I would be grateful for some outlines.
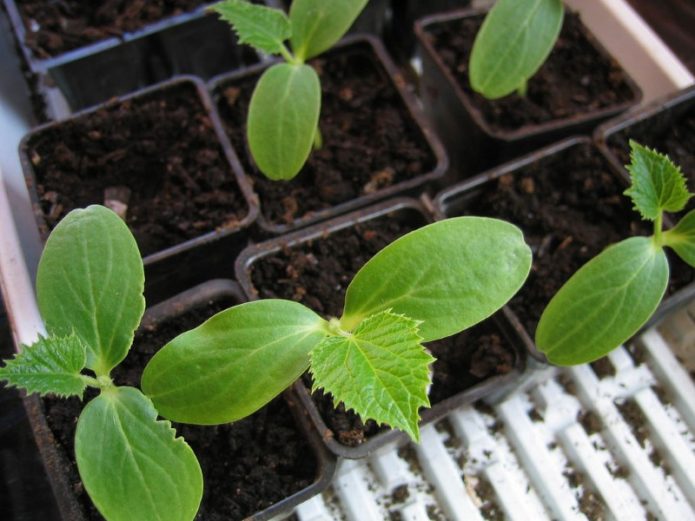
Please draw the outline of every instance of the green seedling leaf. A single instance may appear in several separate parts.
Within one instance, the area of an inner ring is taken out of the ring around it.
[[[325,321],[311,310],[295,302],[280,300],[262,300],[239,305],[219,313],[197,328],[178,336],[157,353],[146,366],[142,379],[142,390],[151,397],[160,414],[175,421],[206,425],[226,423],[245,417],[259,409],[295,381],[309,367],[309,353],[325,336]]]
[[[247,131],[250,149],[259,170],[272,180],[288,180],[297,175],[306,161],[312,149],[317,128],[321,103],[321,89],[319,79],[314,69],[306,65],[294,65],[282,63],[271,67],[262,75],[253,93],[249,109]]]
[[[420,333],[426,342],[452,335],[485,319],[505,304],[519,289],[527,277],[531,267],[531,251],[524,241],[522,233],[517,227],[500,220],[476,217],[460,217],[442,221],[423,227],[400,238],[385,248],[364,265],[347,288],[345,310],[341,322],[343,329],[351,330],[367,317],[389,309],[422,322]]]
[[[564,8],[561,0],[497,0],[485,19],[476,37],[470,58],[469,75],[472,88],[489,99],[497,99],[524,88],[526,83],[539,69],[552,51],[563,24]]]
[[[321,0],[294,0],[290,9],[290,19],[292,27],[291,45],[298,59],[307,60],[331,48],[337,41],[341,39],[367,4],[367,0],[333,0],[329,1]]]
[[[270,54],[281,54],[284,49],[284,41],[290,38],[292,32],[289,20],[283,11],[259,5],[252,4],[245,0],[225,0],[210,7],[218,13],[222,19],[230,23],[238,36],[240,43],[250,45],[263,52]]]
[[[115,213],[101,206],[91,206],[86,209],[71,211],[54,229],[47,241],[38,267],[37,280],[37,292],[39,308],[51,336],[68,336],[74,332],[81,338],[87,350],[87,367],[104,376],[125,357],[132,343],[134,334],[144,311],[145,303],[143,295],[144,281],[143,263],[135,240],[125,224]]]
[[[643,146],[631,139],[631,164],[626,166],[632,179],[632,186],[624,193],[632,199],[635,209],[647,220],[655,221],[663,211],[677,212],[683,209],[692,195],[688,192],[685,179],[679,167],[672,162],[669,157],[656,151]]]
[[[191,521],[195,516],[202,497],[203,485],[202,473],[194,453],[182,438],[177,438],[169,422],[157,420],[157,413],[150,400],[137,389],[129,387],[111,387],[87,404],[78,421],[75,440],[76,459],[81,479],[91,499],[101,514],[109,521],[153,520],[158,521]]]
[[[333,395],[336,402],[344,402],[346,409],[354,409],[364,419],[373,419],[404,431],[414,440],[419,441],[419,408],[430,406],[426,388],[430,382],[429,366],[434,360],[421,345],[422,339],[418,333],[418,321],[388,311],[384,311],[364,320],[351,335],[326,337],[311,353],[311,369],[314,379],[314,390],[322,388]]]
[[[667,286],[669,274],[668,262],[663,249],[655,246],[651,238],[634,237],[611,246],[587,263],[570,278],[550,302],[542,316],[536,332],[536,342],[538,349],[545,353],[551,363],[562,365],[573,365],[593,361],[605,355],[633,336],[652,315],[661,301]]]
[[[41,395],[52,394],[63,397],[74,396],[82,397],[86,384],[84,376],[79,373],[84,369],[86,362],[86,348],[77,336],[75,334],[65,337],[53,337],[41,338],[33,345],[23,347],[22,351],[13,358],[7,361],[5,366],[0,368],[0,380],[5,380],[12,386],[24,389],[29,393],[37,393]]]
[[[695,210],[692,210],[683,217],[676,227],[669,231],[665,232],[665,244],[671,247],[686,263],[695,268]]]

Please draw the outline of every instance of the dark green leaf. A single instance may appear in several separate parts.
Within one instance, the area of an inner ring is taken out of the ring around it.
[[[231,24],[238,36],[240,43],[250,45],[263,52],[270,54],[281,54],[283,47],[283,42],[291,36],[291,28],[289,20],[283,11],[259,5],[252,4],[245,0],[225,0],[212,6],[213,10],[217,12],[223,19]]]
[[[40,311],[51,336],[68,336],[74,332],[81,338],[87,350],[87,367],[99,374],[106,374],[126,356],[143,313],[145,305],[143,294],[144,282],[143,264],[136,242],[124,222],[113,212],[101,206],[91,206],[84,210],[72,210],[55,228],[47,241],[39,264],[37,278],[37,294]]]
[[[555,296],[543,313],[535,335],[538,349],[545,353],[552,363],[560,365],[574,365],[593,361],[605,355],[633,336],[652,315],[658,306],[665,292],[669,276],[668,264],[664,250],[656,246],[649,237],[632,237],[608,248],[577,271]]]

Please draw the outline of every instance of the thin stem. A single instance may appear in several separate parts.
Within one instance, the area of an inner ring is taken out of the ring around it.
[[[319,126],[317,125],[314,136],[314,140],[313,149],[316,150],[320,150],[323,146],[323,140],[321,132]]]
[[[526,97],[528,88],[528,84],[527,80],[524,80],[522,84],[517,88],[517,94],[522,97]]]
[[[663,226],[663,212],[659,212],[657,217],[654,223],[654,242],[659,246],[663,246],[663,234],[662,230]]]
[[[101,388],[102,386],[99,381],[95,378],[87,375],[81,375],[83,381],[84,381],[87,386],[95,388]]]
[[[292,54],[287,48],[284,44],[281,44],[280,51],[281,55],[282,55],[286,62],[295,65],[299,65],[303,63],[303,61]]]

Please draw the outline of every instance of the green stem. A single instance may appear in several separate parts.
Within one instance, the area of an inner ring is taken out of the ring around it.
[[[281,44],[280,51],[281,54],[287,63],[295,65],[300,65],[304,62],[302,60],[296,57],[288,50],[286,46]]]
[[[663,230],[662,232],[663,224],[663,212],[659,212],[659,213],[654,223],[654,243],[660,247],[664,246],[663,245]]]
[[[96,378],[89,376],[85,375],[81,375],[82,379],[86,384],[87,386],[95,388],[100,388],[102,387],[100,383]]]
[[[522,84],[517,88],[517,94],[522,97],[526,97],[528,88],[528,84],[527,80],[524,80]]]
[[[313,149],[316,150],[320,150],[323,146],[323,140],[322,135],[320,129],[317,124],[317,127],[314,136],[314,140]]]

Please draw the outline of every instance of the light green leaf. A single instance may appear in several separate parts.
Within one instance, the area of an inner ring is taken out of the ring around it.
[[[350,335],[326,337],[311,353],[311,370],[314,380],[314,390],[321,388],[332,394],[336,402],[344,402],[346,409],[353,409],[364,419],[370,419],[403,430],[415,441],[419,441],[419,408],[430,406],[426,388],[430,384],[429,366],[434,360],[421,345],[422,339],[418,333],[418,321],[386,311],[365,319]]]
[[[686,214],[676,226],[676,227],[664,233],[665,244],[669,246],[687,263],[691,266],[695,268],[695,209]]]
[[[426,342],[450,336],[483,320],[500,308],[517,292],[527,277],[531,267],[531,251],[524,241],[522,233],[517,227],[500,220],[476,217],[459,217],[434,223],[407,234],[386,247],[362,267],[347,289],[345,309],[341,324],[344,329],[351,330],[367,317],[388,309],[421,321],[420,332]]]
[[[201,469],[193,452],[183,439],[175,437],[175,432],[168,421],[157,421],[157,413],[150,400],[137,389],[129,387],[110,387],[86,405],[78,421],[75,439],[75,452],[80,477],[91,499],[101,514],[109,521],[191,521],[195,516],[202,498],[203,482]]]
[[[24,346],[21,352],[12,359],[6,361],[6,365],[0,368],[0,379],[8,382],[10,386],[18,387],[24,389],[29,393],[52,394],[65,397],[74,396],[82,397],[86,384],[84,378],[80,373],[84,368],[86,363],[86,348],[75,334],[65,337],[53,337],[41,338],[34,344],[30,346]]]
[[[296,380],[309,367],[309,352],[325,335],[325,321],[309,309],[295,302],[271,299],[243,304],[218,313],[200,326],[175,338],[155,355],[145,368],[142,379],[142,390],[150,396],[161,415],[179,422],[208,425],[226,423],[248,416],[266,404]]]
[[[253,93],[249,109],[247,129],[249,145],[254,159],[260,171],[272,180],[288,180],[297,175],[306,161],[311,151],[318,123],[321,104],[321,89],[319,79],[314,69],[306,65],[294,65],[284,63],[271,66],[261,77]]]
[[[285,13],[281,10],[253,4],[245,0],[225,0],[212,6],[211,9],[217,12],[222,19],[230,23],[238,36],[240,43],[250,45],[263,52],[270,54],[281,54],[284,48],[283,42],[291,37],[291,25]]]
[[[136,242],[124,222],[113,212],[104,207],[95,205],[83,210],[72,210],[53,230],[46,244],[38,267],[37,280],[37,293],[39,307],[49,333],[55,336],[68,336],[74,331],[83,341],[87,349],[87,366],[99,375],[106,374],[126,356],[143,313],[145,305],[143,294],[144,284],[143,264]]]
[[[294,0],[290,9],[290,20],[292,28],[291,44],[297,58],[307,60],[331,48],[335,43],[341,39],[367,4],[367,0]]]
[[[495,4],[486,17],[476,37],[470,57],[469,75],[472,88],[489,99],[495,99],[505,96],[523,88],[528,80],[537,72],[552,51],[563,24],[564,8],[561,0],[497,0]]]
[[[631,139],[631,164],[626,166],[630,174],[633,185],[623,193],[632,199],[635,208],[645,219],[655,221],[662,211],[675,212],[682,210],[692,195],[688,192],[685,179],[679,167],[672,162],[667,156],[656,151],[643,146]]]
[[[571,277],[554,297],[543,313],[536,334],[536,345],[552,363],[560,365],[574,365],[593,361],[605,355],[633,336],[652,315],[658,306],[665,292],[669,276],[668,262],[664,250],[656,246],[650,238],[634,237],[611,246],[586,264]]]

